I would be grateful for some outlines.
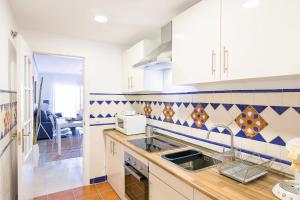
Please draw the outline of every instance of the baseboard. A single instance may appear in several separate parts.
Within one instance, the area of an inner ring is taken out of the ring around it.
[[[102,182],[106,182],[107,180],[107,176],[100,176],[102,177],[98,177],[90,179],[90,184],[101,183]]]

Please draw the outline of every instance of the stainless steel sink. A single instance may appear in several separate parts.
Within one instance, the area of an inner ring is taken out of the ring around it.
[[[199,151],[195,150],[184,150],[186,151],[182,151],[168,154],[162,155],[162,158],[167,160],[173,163],[186,170],[191,171],[196,171],[205,169],[215,165],[215,164],[219,163],[219,161],[207,155],[206,155]]]

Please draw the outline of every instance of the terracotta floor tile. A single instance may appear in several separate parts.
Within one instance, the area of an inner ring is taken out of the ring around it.
[[[95,194],[90,194],[82,196],[76,196],[76,198],[74,199],[79,200],[102,200],[102,199],[97,193]]]
[[[73,188],[73,193],[76,199],[89,198],[94,198],[99,196],[95,186],[93,185],[89,185],[91,186],[86,186],[74,189]]]
[[[105,192],[100,193],[102,198],[104,199],[102,200],[120,200],[118,196],[114,191],[110,190]]]
[[[74,195],[72,190],[68,190],[64,191],[51,194],[48,195],[48,200],[72,200],[76,199],[74,197]]]
[[[68,190],[51,194],[49,194],[45,196],[36,197],[35,200],[120,200],[118,196],[112,189],[112,188],[109,183],[105,182],[106,183],[101,183],[99,184],[86,186]]]
[[[47,200],[47,195],[44,196],[36,197],[35,196],[34,200]]]
[[[98,192],[103,192],[108,190],[112,190],[112,188],[109,183],[105,182],[103,183],[95,184],[95,186]]]

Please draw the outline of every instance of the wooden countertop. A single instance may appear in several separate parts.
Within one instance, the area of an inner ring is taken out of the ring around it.
[[[114,139],[128,148],[162,168],[193,187],[209,197],[213,199],[240,200],[262,200],[277,199],[272,193],[272,187],[276,184],[286,178],[284,176],[280,175],[270,172],[265,176],[255,181],[245,185],[219,174],[215,168],[211,168],[201,171],[195,172],[191,172],[184,170],[173,164],[161,158],[161,155],[166,153],[179,151],[180,149],[155,153],[150,153],[143,150],[129,143],[127,139],[144,138],[145,136],[144,134],[131,136],[127,136],[123,134],[118,131],[111,129],[113,130],[105,130],[104,134]],[[196,147],[184,147],[190,149]],[[201,147],[195,149],[201,149]]]

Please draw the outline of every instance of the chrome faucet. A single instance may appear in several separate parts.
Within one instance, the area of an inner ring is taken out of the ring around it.
[[[233,131],[227,126],[222,124],[218,124],[216,125],[210,129],[209,130],[207,134],[207,139],[209,139],[210,133],[211,133],[213,129],[220,127],[225,129],[228,130],[231,136],[231,150],[230,150],[232,154],[233,158],[235,158],[235,153],[234,140],[234,136]]]

